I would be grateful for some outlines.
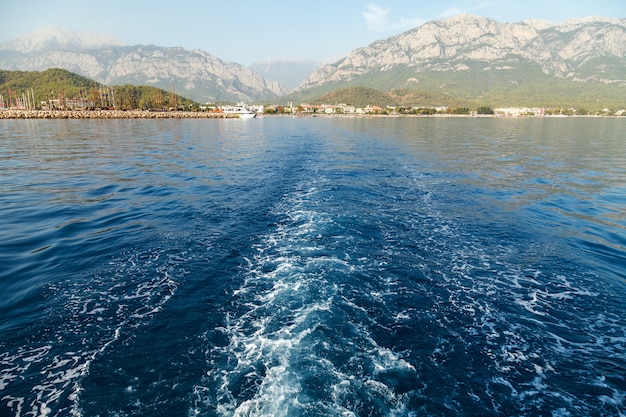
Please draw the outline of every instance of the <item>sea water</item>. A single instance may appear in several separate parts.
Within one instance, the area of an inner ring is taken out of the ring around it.
[[[0,122],[0,416],[499,416],[503,415],[626,416],[626,118],[522,118],[265,118],[250,120],[10,120]]]

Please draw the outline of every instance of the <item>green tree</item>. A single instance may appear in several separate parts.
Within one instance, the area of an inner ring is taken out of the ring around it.
[[[477,113],[479,114],[490,115],[494,114],[494,112],[492,108],[488,106],[482,106],[477,109]]]
[[[453,114],[460,115],[469,114],[470,112],[468,108],[466,107],[456,107],[452,112]]]

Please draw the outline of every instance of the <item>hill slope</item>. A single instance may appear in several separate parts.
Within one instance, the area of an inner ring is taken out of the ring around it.
[[[4,106],[9,107],[16,104],[17,100],[28,96],[28,103],[33,107],[40,107],[42,102],[48,103],[50,99],[73,98],[92,103],[94,107],[114,107],[120,109],[161,109],[192,104],[191,100],[175,95],[170,92],[150,86],[121,85],[110,88],[98,85],[95,81],[62,69],[55,68],[39,72],[12,71],[0,70],[0,97]]]

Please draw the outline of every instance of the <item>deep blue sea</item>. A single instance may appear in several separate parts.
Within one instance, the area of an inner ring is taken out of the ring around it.
[[[359,416],[626,416],[626,118],[263,118],[250,120],[9,120],[0,122],[0,416]]]

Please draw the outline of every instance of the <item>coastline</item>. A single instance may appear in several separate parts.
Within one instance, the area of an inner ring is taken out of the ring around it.
[[[112,110],[21,110],[10,109],[0,111],[0,119],[191,119],[214,118],[238,118],[238,115],[221,113],[205,112],[173,111],[150,111],[134,110],[130,111]]]
[[[237,114],[218,112],[165,111],[156,111],[134,110],[125,111],[119,110],[32,110],[9,109],[0,111],[0,120],[5,119],[213,119],[240,118]],[[462,115],[448,114],[419,115],[399,114],[274,114],[266,114],[262,117],[334,118],[463,118],[569,118],[622,117],[620,116],[594,115],[519,115],[515,116],[505,115],[467,114]]]
[[[294,115],[288,114],[267,114],[262,117],[283,117],[288,118],[292,117],[299,118],[468,118],[477,119],[486,118],[509,119],[532,118],[618,118],[624,118],[626,121],[626,116],[587,114],[589,115],[519,115],[483,114],[433,114],[429,115],[409,114],[316,114],[298,114]]]

